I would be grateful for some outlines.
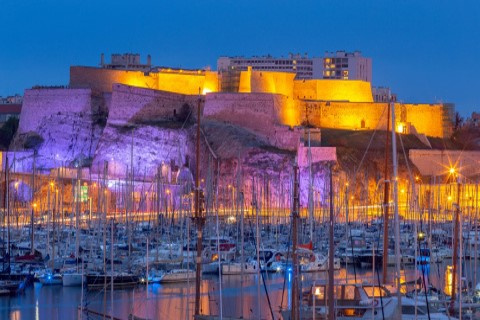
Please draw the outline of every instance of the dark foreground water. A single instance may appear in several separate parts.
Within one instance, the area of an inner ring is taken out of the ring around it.
[[[161,285],[157,284],[149,285],[148,292],[145,286],[139,286],[134,289],[122,290],[115,290],[112,298],[109,288],[105,291],[85,291],[82,298],[82,290],[78,287],[64,287],[60,286],[48,287],[36,283],[22,294],[14,297],[0,297],[0,319],[10,320],[29,319],[79,319],[78,308],[83,300],[83,306],[96,312],[112,314],[120,319],[127,319],[130,314],[143,318],[154,319],[192,319],[194,308],[194,279],[189,283]],[[224,317],[241,317],[250,319],[271,319],[271,311],[276,319],[280,318],[279,311],[281,305],[285,308],[290,305],[291,276],[282,274],[264,274],[272,312],[270,309],[263,282],[258,280],[257,275],[245,275],[243,283],[240,276],[223,276],[221,289],[218,276],[205,276],[202,281],[201,292],[201,309],[203,314],[220,314],[220,304]],[[357,281],[364,281],[371,282],[372,276],[372,269],[355,269],[349,266],[348,270],[344,268],[336,272],[336,279],[346,279],[354,281],[356,271]],[[437,287],[445,289],[445,271],[447,263],[432,265],[431,269],[427,270],[428,280]],[[301,283],[304,288],[308,287],[314,281],[325,279],[326,273],[315,273],[303,274]],[[402,274],[402,280],[410,281],[418,278],[422,273],[412,267]],[[473,282],[473,269],[467,260],[465,272],[469,280]],[[389,269],[389,278],[393,281],[393,269]],[[375,274],[375,283],[377,283],[377,274]],[[88,319],[99,319],[91,316]],[[85,314],[82,319],[87,319]]]

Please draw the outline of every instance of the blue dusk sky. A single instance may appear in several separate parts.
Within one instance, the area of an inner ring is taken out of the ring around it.
[[[67,0],[59,1],[37,0],[0,0],[0,96],[13,95],[35,85],[68,85],[70,65],[98,66],[101,52],[105,53],[107,60],[111,53],[141,53],[143,62],[150,53],[154,65],[189,68],[216,67],[216,58],[222,55],[264,55],[285,56],[289,53],[306,53],[310,56],[322,56],[325,51],[345,50],[350,51],[358,50],[373,60],[373,86],[391,86],[401,102],[453,102],[464,117],[480,107],[479,79],[480,70],[480,1],[406,0],[390,0],[352,1],[346,0],[284,1],[280,0],[232,1],[224,0],[172,1],[135,1]]]

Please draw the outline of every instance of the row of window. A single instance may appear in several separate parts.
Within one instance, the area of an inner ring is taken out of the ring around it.
[[[304,65],[313,65],[313,61],[311,60],[232,60],[231,64],[265,64],[286,65],[301,64]]]

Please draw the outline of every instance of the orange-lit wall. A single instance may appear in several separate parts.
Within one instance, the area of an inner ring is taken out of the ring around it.
[[[114,70],[89,67],[78,67],[74,66],[70,68],[70,87],[90,88],[104,92],[111,92],[113,84],[118,83],[143,88],[154,89],[190,95],[200,93],[204,94],[208,92],[217,92],[219,89],[218,73],[209,71],[190,72],[170,71],[152,72],[146,75],[144,72],[137,71]]]
[[[82,67],[72,66],[70,69],[70,87],[91,88],[103,92],[112,92],[112,84],[117,83],[145,88],[157,88],[158,84],[158,80],[152,77],[144,75],[144,72],[138,71],[131,71],[113,70],[90,67]]]
[[[240,77],[239,92],[246,93],[268,93],[281,94],[289,97],[293,97],[293,91],[295,74],[291,73],[283,72],[261,71],[253,71],[249,70],[247,71],[241,71]]]
[[[373,102],[371,87],[369,82],[353,80],[338,80],[317,79],[313,80],[294,80],[294,97],[297,99],[313,100],[332,101],[368,102]]]
[[[385,130],[387,125],[387,110],[388,104],[382,103],[318,102],[308,102],[302,101],[297,104],[301,114],[300,116],[302,120],[318,127],[357,130],[362,130],[362,119],[364,122],[364,129],[374,129],[376,128]],[[444,130],[442,125],[443,117],[443,109],[441,104],[397,104],[395,106],[396,123],[403,122],[412,124],[418,133],[433,137],[444,137],[448,134]],[[283,106],[287,110],[290,108]]]
[[[191,73],[166,72],[152,73],[152,77],[156,77],[158,80],[158,85],[156,89],[166,91],[191,95],[199,94],[199,89],[201,94],[218,91],[218,77],[216,72],[211,72],[208,71],[195,74]]]

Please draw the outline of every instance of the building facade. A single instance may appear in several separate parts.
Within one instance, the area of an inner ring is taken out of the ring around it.
[[[313,58],[313,77],[319,79],[332,79],[355,80],[360,80],[372,83],[372,59],[362,56],[360,51],[351,52],[351,53],[343,51],[338,51],[334,52],[326,52],[323,58]]]
[[[112,54],[110,63],[105,62],[104,54],[102,52],[100,64],[101,68],[110,69],[128,70],[145,71],[150,71],[151,67],[151,56],[147,54],[147,64],[142,64],[140,59],[140,55],[131,53],[119,54]]]
[[[297,79],[313,79],[313,59],[308,58],[307,54],[303,55],[297,54],[289,54],[289,56],[285,58],[283,57],[279,58],[268,55],[266,56],[242,57],[220,57],[217,61],[217,70],[220,72],[236,70],[234,71],[246,71],[250,66],[252,70],[259,71],[269,71],[288,72],[295,73]]]
[[[287,58],[282,57],[280,58],[269,55],[265,56],[241,57],[220,57],[217,61],[217,69],[219,72],[232,71],[246,71],[250,66],[253,71],[266,71],[287,72],[296,73],[296,79],[330,79],[353,80],[359,80],[366,81],[371,83],[372,77],[372,62],[371,58],[363,57],[359,51],[351,53],[343,51],[338,51],[334,53],[326,52],[324,57],[319,57],[309,58],[307,54],[303,55],[297,54],[289,54]]]

